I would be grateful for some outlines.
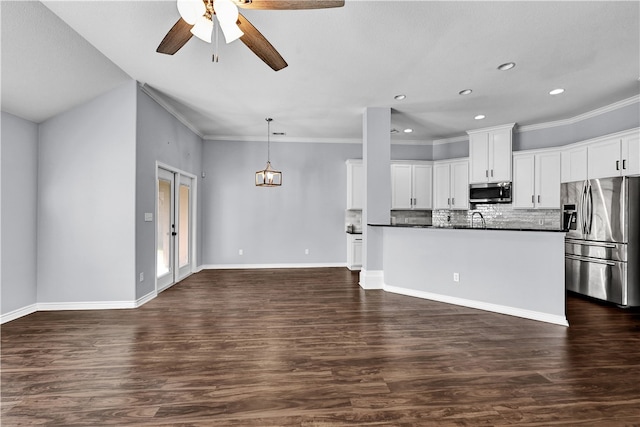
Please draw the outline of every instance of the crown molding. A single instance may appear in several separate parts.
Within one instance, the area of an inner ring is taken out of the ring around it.
[[[469,139],[468,135],[460,135],[460,136],[442,139],[433,140],[432,143],[433,146],[442,145],[452,143],[461,142],[465,142],[469,140]]]
[[[153,100],[169,113],[173,116],[195,134],[201,138],[204,138],[201,132],[196,129],[186,118],[165,101],[158,94],[153,88],[146,84],[139,83],[139,88]]]
[[[593,110],[571,118],[556,121],[537,124],[520,126],[515,130],[519,133],[568,125],[576,124],[581,121],[601,115],[636,103],[640,102],[640,95],[635,95],[635,96],[625,99],[603,107]]]

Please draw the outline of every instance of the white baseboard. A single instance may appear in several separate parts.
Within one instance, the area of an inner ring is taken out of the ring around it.
[[[359,278],[360,276],[359,284],[362,289],[369,290],[384,289],[384,275],[382,270],[367,270],[361,269]]]
[[[0,324],[3,324],[19,318],[33,313],[38,311],[37,304],[33,304],[14,310],[1,316],[0,317]]]
[[[540,312],[483,302],[443,295],[392,286],[384,285],[384,290],[393,293],[420,298],[487,311],[529,319],[563,326],[569,326],[566,317]]]
[[[136,301],[93,301],[89,302],[86,301],[82,302],[56,302],[38,303],[37,305],[38,311],[53,311],[76,310],[91,310],[114,309],[128,309],[136,307]]]
[[[154,289],[154,291],[152,291],[140,298],[135,301],[135,308],[137,308],[156,298],[157,297],[157,293]]]
[[[321,268],[342,267],[346,267],[346,262],[340,262],[338,263],[304,263],[270,264],[209,264],[200,266],[199,271],[210,269],[210,270],[221,269],[278,269],[301,268]]]

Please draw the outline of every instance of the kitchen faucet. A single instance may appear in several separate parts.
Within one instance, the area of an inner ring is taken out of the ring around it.
[[[476,214],[480,216],[482,228],[486,228],[486,223],[484,218],[481,212],[477,211],[475,211],[472,213],[471,222],[471,228],[474,228],[474,219]]]

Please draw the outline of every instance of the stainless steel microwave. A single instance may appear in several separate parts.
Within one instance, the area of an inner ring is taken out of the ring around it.
[[[512,203],[512,182],[501,182],[499,183],[470,184],[469,195],[469,199],[470,203]]]

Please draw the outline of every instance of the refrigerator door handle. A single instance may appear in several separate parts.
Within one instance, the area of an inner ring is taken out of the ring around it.
[[[591,232],[593,212],[593,198],[591,188],[589,184],[587,195],[587,225],[586,229],[587,233],[585,234],[590,234]]]
[[[585,209],[586,189],[587,183],[586,180],[583,184],[582,192],[580,201],[579,205],[580,215],[580,224],[581,231],[583,235],[586,234],[585,221],[586,214]]]
[[[615,262],[601,259],[592,258],[577,256],[578,255],[565,254],[565,258],[584,262],[588,262],[607,265],[611,266],[615,266],[616,264]]]

